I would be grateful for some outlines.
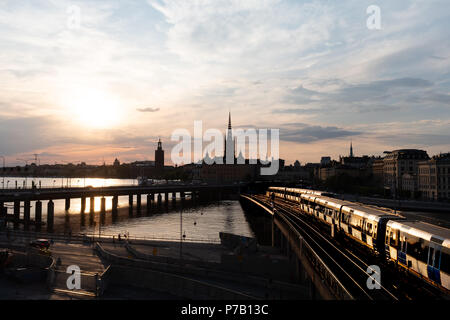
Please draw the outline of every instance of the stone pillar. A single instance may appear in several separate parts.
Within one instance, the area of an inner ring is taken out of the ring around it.
[[[100,216],[101,224],[105,224],[106,205],[106,201],[105,197],[102,197],[101,200],[101,205]]]
[[[83,213],[85,213],[86,205],[86,199],[87,198],[83,197],[81,199],[81,208],[80,212]]]
[[[90,197],[90,213],[94,213],[95,211],[95,197]]]
[[[95,197],[90,197],[90,203],[89,218],[89,222],[91,226],[94,222],[95,203]]]
[[[29,228],[30,218],[30,200],[25,200],[24,203],[24,225],[25,229],[27,229]]]
[[[131,193],[129,196],[129,215],[132,216],[133,212],[133,196]]]
[[[141,210],[141,195],[139,194],[137,194],[137,211],[140,212]]]
[[[14,217],[13,215],[14,221],[14,228],[17,228],[19,223],[20,217],[20,202],[19,200],[15,200],[14,203]]]
[[[65,201],[65,209],[67,212],[70,208],[70,204],[71,200],[70,198],[66,198]]]
[[[112,212],[113,216],[116,215],[117,215],[118,211],[118,196],[113,196],[112,201]]]
[[[152,194],[148,194],[147,197],[147,206],[146,204],[147,213],[148,215],[151,211],[151,203],[153,196]]]
[[[48,203],[47,208],[47,231],[51,231],[53,230],[54,216],[54,204],[52,200],[51,199]]]
[[[41,201],[37,201],[35,204],[35,228],[36,230],[40,230],[41,229],[42,217],[42,203]]]
[[[162,196],[159,192],[157,196],[158,207],[159,205],[160,207],[162,200]]]

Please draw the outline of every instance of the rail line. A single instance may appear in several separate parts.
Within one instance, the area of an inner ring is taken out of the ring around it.
[[[370,276],[367,272],[369,265],[356,256],[352,254],[353,258],[340,249],[330,241],[317,229],[312,226],[301,217],[294,212],[298,210],[297,207],[284,201],[276,200],[273,207],[277,210],[276,214],[281,214],[290,221],[293,226],[302,234],[330,268],[356,299],[369,300],[398,300],[398,298],[386,288],[380,284],[380,289],[376,289],[370,290],[366,284]],[[266,197],[262,196],[255,196],[255,198],[269,206],[271,206]]]

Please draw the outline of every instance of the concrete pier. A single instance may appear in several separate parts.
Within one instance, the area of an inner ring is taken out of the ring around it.
[[[41,226],[42,218],[42,203],[41,201],[37,201],[35,204],[35,220],[36,230],[40,230]]]
[[[138,214],[141,210],[141,195],[139,194],[137,194],[137,208]]]
[[[14,226],[15,228],[19,226],[18,225],[20,217],[20,201],[16,201],[18,200],[14,201]]]
[[[103,197],[101,199],[101,208],[100,212],[101,224],[104,224],[105,223],[106,207],[106,199],[107,198]]]
[[[51,231],[53,230],[54,218],[54,202],[51,200],[49,200],[47,207],[47,231]]]
[[[133,214],[133,196],[131,193],[129,196],[129,215],[132,216]]]
[[[92,197],[90,199],[90,213],[94,213],[95,211],[95,199],[96,198]]]
[[[112,213],[113,215],[117,215],[118,211],[118,196],[113,196],[112,201]]]
[[[81,199],[81,213],[85,213],[86,205],[86,199],[87,198],[83,197]]]
[[[162,201],[162,195],[159,193],[157,197],[158,206],[160,206]]]
[[[25,200],[24,203],[24,225],[25,229],[27,229],[29,228],[30,218],[30,202],[29,200]]]
[[[151,211],[151,203],[153,196],[152,194],[148,194],[147,197],[147,203],[146,207],[147,209],[147,213],[148,215]]]

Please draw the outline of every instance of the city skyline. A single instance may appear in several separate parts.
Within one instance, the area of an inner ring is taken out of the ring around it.
[[[195,120],[203,120],[205,128],[216,128],[224,132],[228,110],[233,112],[233,128],[280,128],[280,157],[289,164],[298,159],[301,163],[318,162],[323,155],[334,159],[346,154],[351,140],[356,155],[382,155],[383,151],[410,148],[427,150],[429,156],[450,151],[448,127],[450,123],[449,43],[445,40],[449,22],[445,1],[406,1],[401,3],[377,2],[381,10],[381,30],[369,30],[366,26],[368,1],[349,1],[340,5],[320,1],[223,1],[190,3],[182,1],[118,1],[113,4],[101,2],[41,1],[26,2],[2,1],[0,12],[0,39],[2,46],[0,77],[0,154],[8,158],[8,164],[23,165],[18,159],[32,158],[31,154],[40,154],[41,163],[67,161],[97,164],[118,158],[123,162],[151,159],[159,136],[164,144],[166,162],[170,164],[171,132],[178,128],[192,129]]]

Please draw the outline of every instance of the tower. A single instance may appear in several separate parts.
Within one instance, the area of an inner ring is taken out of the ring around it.
[[[352,144],[352,140],[351,142],[350,149],[350,155],[349,155],[352,159],[354,157]]]
[[[231,112],[229,112],[229,118],[227,131],[227,135],[226,135],[224,147],[225,147],[224,152],[224,163],[227,164],[235,164],[236,160],[235,153],[235,142],[233,138],[232,132],[231,117]]]
[[[159,139],[157,148],[155,151],[155,166],[156,170],[161,171],[164,169],[164,151],[162,148],[162,143],[160,139]]]

